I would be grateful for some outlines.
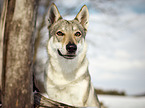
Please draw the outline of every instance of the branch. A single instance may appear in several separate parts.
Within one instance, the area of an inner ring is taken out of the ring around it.
[[[39,107],[44,108],[42,107],[47,108],[76,108],[76,107],[64,104],[53,100],[47,98],[38,93],[35,93],[34,96],[34,100],[35,108],[41,108]]]

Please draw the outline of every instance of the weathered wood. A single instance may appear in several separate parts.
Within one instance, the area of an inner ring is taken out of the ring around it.
[[[7,5],[6,10],[7,8],[6,16],[6,20],[4,32],[3,54],[3,58],[2,77],[2,107],[5,108],[32,108],[33,106],[33,95],[32,88],[33,90],[32,76],[33,56],[33,49],[34,39],[33,35],[35,23],[36,8],[37,4],[37,0],[5,0],[7,1]]]
[[[6,8],[8,3],[7,2],[9,1],[5,0],[3,4],[3,8],[0,21],[0,89],[1,91],[2,83],[2,65],[3,51],[3,40],[4,34],[5,24],[6,18],[7,8]],[[1,95],[1,94],[0,93],[0,95]]]
[[[44,108],[78,108],[73,106],[68,105],[55,101],[52,100],[45,97],[38,93],[35,93],[34,96],[34,103],[36,108],[41,108],[39,107]]]

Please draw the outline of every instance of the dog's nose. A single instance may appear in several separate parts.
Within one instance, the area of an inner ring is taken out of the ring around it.
[[[73,44],[69,42],[66,46],[66,50],[70,53],[75,53],[76,49],[77,51],[77,47],[73,42]]]

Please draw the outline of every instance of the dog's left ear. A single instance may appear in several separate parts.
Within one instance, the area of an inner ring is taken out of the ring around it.
[[[88,9],[86,5],[84,5],[79,12],[75,18],[77,20],[81,23],[83,27],[87,30],[89,24],[88,19],[89,21],[89,14]]]
[[[52,3],[48,11],[48,27],[49,27],[54,23],[60,19],[62,19],[62,18],[58,10],[58,9],[54,3]]]

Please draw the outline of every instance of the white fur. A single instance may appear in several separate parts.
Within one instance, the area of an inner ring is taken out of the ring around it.
[[[45,83],[45,88],[47,93],[49,97],[55,100],[68,104],[81,107],[84,106],[96,106],[95,98],[94,93],[92,86],[89,88],[91,93],[89,93],[87,99],[86,97],[87,102],[85,104],[84,102],[85,98],[84,96],[86,95],[88,88],[89,83],[90,85],[90,78],[89,74],[87,70],[88,66],[88,61],[85,56],[87,48],[87,45],[84,39],[81,45],[78,44],[78,48],[77,55],[75,58],[70,60],[66,59],[59,55],[56,49],[56,46],[58,49],[58,46],[61,47],[61,45],[57,43],[54,43],[53,37],[49,40],[48,45],[49,62],[46,66]],[[85,78],[84,75],[87,74],[87,75]]]
[[[68,78],[72,79],[74,79],[70,77],[73,77],[73,74],[76,74],[76,78],[77,78],[81,75],[79,74],[84,74],[84,73],[87,68],[79,72],[73,73],[75,72],[75,68],[76,69],[82,64],[80,64],[85,55],[83,54],[85,54],[87,49],[87,45],[85,41],[84,41],[82,45],[78,45],[78,49],[76,54],[78,55],[73,59],[70,60],[66,59],[59,55],[56,49],[61,48],[62,45],[58,43],[54,43],[53,39],[54,39],[53,37],[49,40],[48,45],[48,53],[50,57],[49,62],[52,62],[50,63],[54,66],[52,67],[55,67],[55,73],[57,73],[56,76],[52,76],[55,78],[56,78],[55,82],[57,79],[57,78],[61,76],[61,78],[63,74],[66,74]],[[53,72],[48,72],[48,75],[50,78],[51,74]],[[87,63],[86,61],[86,68],[87,67],[88,63],[87,59],[86,58]],[[47,65],[50,67],[51,67],[50,64]],[[60,84],[60,80],[58,80],[58,84],[59,82]],[[54,74],[53,74],[51,75],[56,75]],[[61,81],[63,80],[62,78]],[[50,69],[48,70],[50,71]],[[59,74],[61,75],[58,75]]]

